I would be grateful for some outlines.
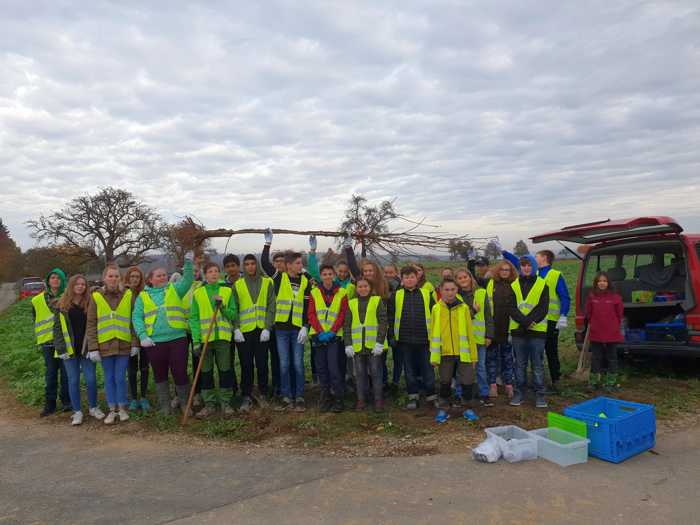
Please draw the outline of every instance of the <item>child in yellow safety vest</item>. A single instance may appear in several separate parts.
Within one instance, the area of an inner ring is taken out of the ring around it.
[[[458,294],[469,308],[472,316],[472,324],[475,341],[477,345],[478,359],[476,370],[476,377],[480,405],[485,407],[494,406],[489,397],[489,386],[486,363],[487,348],[491,345],[494,331],[492,308],[486,289],[479,287],[478,282],[470,271],[466,269],[460,269],[455,272],[455,279],[459,287]]]
[[[366,278],[359,278],[356,283],[356,297],[350,300],[345,318],[343,331],[346,355],[353,359],[357,386],[357,410],[365,410],[369,391],[367,378],[371,378],[375,412],[384,410],[383,389],[383,370],[384,362],[383,357],[388,347],[386,340],[388,325],[386,304],[381,297],[372,293],[371,283]]]
[[[204,407],[196,414],[197,418],[203,419],[213,415],[220,404],[224,416],[231,416],[236,412],[232,406],[233,394],[233,373],[231,367],[231,342],[233,334],[232,322],[237,318],[237,306],[230,287],[220,280],[220,268],[216,263],[210,262],[204,265],[205,284],[194,291],[189,320],[193,342],[193,354],[201,355],[202,346],[208,341],[206,354],[204,355],[200,378]],[[213,370],[215,361],[219,372],[219,391],[215,390]],[[215,317],[214,314],[218,303],[221,303]]]
[[[457,298],[458,290],[457,282],[452,278],[444,278],[440,286],[441,300],[432,308],[430,328],[430,361],[433,367],[439,368],[439,391],[438,406],[444,407],[448,404],[451,393],[451,382],[456,370],[458,383],[462,386],[462,399],[456,398],[451,402],[454,407],[461,407],[464,402],[471,402],[474,379],[474,370],[478,359],[477,346],[474,336],[470,309],[462,300]]]
[[[95,362],[101,362],[104,374],[105,395],[110,411],[103,421],[106,425],[114,424],[118,419],[122,422],[129,420],[126,375],[130,356],[138,353],[139,343],[131,330],[132,295],[131,291],[122,287],[119,268],[112,264],[106,266],[102,276],[104,286],[92,293],[88,308],[86,332],[88,351],[88,358]]]

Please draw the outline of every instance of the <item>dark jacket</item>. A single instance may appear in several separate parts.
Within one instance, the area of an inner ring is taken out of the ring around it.
[[[74,356],[84,355],[84,345],[87,321],[87,312],[74,303],[67,313],[63,313],[66,319],[68,329],[75,353]],[[54,346],[58,355],[60,355],[66,352],[66,347],[60,322],[60,311],[57,309],[55,313],[53,333],[54,335]]]
[[[536,332],[527,328],[533,323],[538,323],[543,320],[547,316],[549,305],[549,291],[545,285],[538,303],[526,316],[518,309],[514,291],[511,291],[513,299],[513,303],[510,309],[510,315],[513,320],[519,323],[519,327],[511,331],[512,336],[527,337],[546,338],[546,332]],[[523,298],[527,297],[528,294],[538,278],[536,274],[528,276],[520,276],[519,280]]]
[[[377,311],[378,330],[377,333],[377,342],[383,342],[387,336],[388,326],[386,302],[381,299]],[[345,317],[344,324],[344,340],[345,346],[352,346],[352,339],[351,334],[353,319],[352,313],[348,307]],[[360,322],[364,322],[366,314],[369,297],[358,297],[358,313]],[[364,333],[363,336],[363,348],[362,353],[367,353],[372,350],[364,348]]]
[[[399,332],[398,339],[402,344],[420,345],[428,345],[428,335],[426,323],[423,296],[419,288],[411,290],[405,289],[404,300]],[[389,330],[389,339],[392,341],[397,339],[394,330],[394,321],[396,309],[396,292],[391,295],[388,306]],[[429,307],[430,312],[435,303],[431,296]]]
[[[492,342],[500,344],[508,343],[509,333],[510,312],[515,303],[515,297],[510,283],[505,281],[494,281],[493,303],[494,308],[493,323],[494,328]]]

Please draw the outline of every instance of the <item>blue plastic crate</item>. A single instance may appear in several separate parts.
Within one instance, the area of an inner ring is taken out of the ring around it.
[[[635,455],[650,449],[655,446],[656,426],[655,409],[653,405],[644,404],[603,397],[598,397],[582,403],[568,407],[564,411],[564,415],[586,422],[588,434],[590,440],[589,455],[615,463],[619,463]]]

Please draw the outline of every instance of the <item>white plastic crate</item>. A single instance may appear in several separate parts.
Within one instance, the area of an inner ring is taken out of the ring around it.
[[[534,436],[537,441],[538,456],[542,458],[555,463],[563,467],[575,464],[586,463],[588,459],[588,447],[590,440],[554,427],[532,430],[530,434]]]
[[[501,449],[504,459],[509,462],[513,462],[537,459],[537,438],[522,428],[512,425],[488,428],[485,431],[488,437],[494,438],[498,443]]]

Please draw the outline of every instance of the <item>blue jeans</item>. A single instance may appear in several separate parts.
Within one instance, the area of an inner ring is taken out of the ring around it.
[[[295,399],[304,395],[304,346],[296,341],[300,330],[296,328],[292,330],[284,330],[276,329],[276,335],[277,347],[280,365],[280,388],[282,397],[290,399]],[[292,389],[290,373],[294,373],[294,389]]]
[[[544,376],[544,357],[545,339],[534,337],[519,337],[513,336],[513,346],[515,354],[515,359],[516,389],[520,394],[524,394],[527,381],[527,374],[528,360],[531,364],[533,373],[533,385],[536,394],[543,394],[545,389]]]
[[[124,407],[128,404],[127,395],[127,377],[126,377],[129,361],[129,355],[115,355],[117,356],[102,357],[102,365],[104,374],[105,394],[110,409],[116,408],[117,406]]]
[[[345,379],[340,354],[342,354],[342,360],[345,361],[346,357],[343,346],[340,339],[336,337],[330,342],[326,344],[320,344],[314,345],[314,354],[316,361],[316,370],[321,388],[325,390],[332,387],[334,396],[338,399],[343,399],[344,395]]]
[[[399,342],[400,347],[404,358],[407,390],[410,398],[417,398],[421,387],[419,380],[422,380],[422,385],[425,390],[426,399],[430,400],[435,398],[435,373],[430,363],[428,345],[423,345],[403,344]]]
[[[60,398],[63,406],[68,406],[70,403],[68,388],[68,383],[65,366],[62,360],[54,357],[55,350],[52,345],[46,345],[42,347],[45,366],[45,400],[46,406],[55,409],[56,407],[56,399],[58,395],[59,373],[60,372]]]
[[[478,355],[478,361],[476,369],[477,384],[480,398],[488,397],[489,389],[489,384],[487,375],[486,358],[486,345],[477,345]]]
[[[504,385],[513,385],[514,364],[513,349],[511,343],[493,343],[486,349],[486,362],[487,382],[490,384],[496,384],[498,374],[500,368],[500,374]]]
[[[68,378],[69,392],[72,409],[77,412],[81,410],[80,373],[82,369],[87,387],[88,399],[89,407],[94,409],[97,405],[97,392],[96,369],[96,364],[84,357],[78,356],[64,361],[64,365],[67,373]]]

